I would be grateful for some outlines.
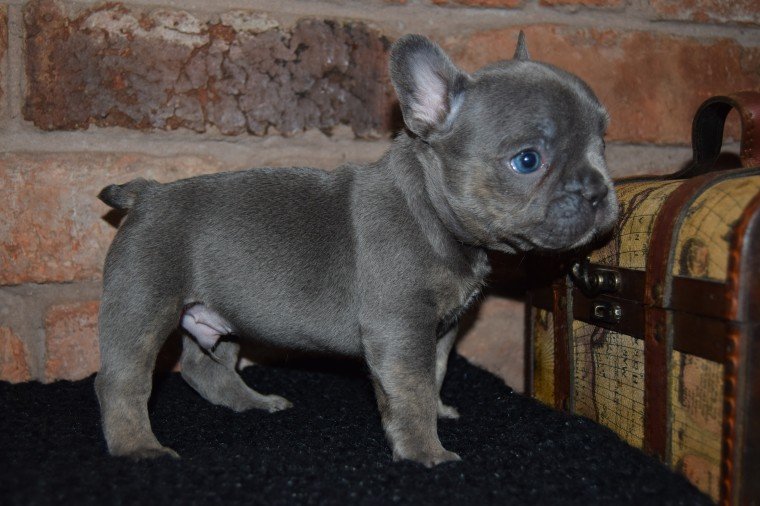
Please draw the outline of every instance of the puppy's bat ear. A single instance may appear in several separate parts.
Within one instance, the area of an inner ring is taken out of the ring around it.
[[[426,139],[436,132],[443,132],[449,129],[453,123],[463,99],[469,76],[457,68],[439,46],[421,35],[406,35],[398,40],[392,47],[390,57],[390,71],[391,79],[398,96],[404,121],[409,130],[421,138]]]
[[[521,29],[518,36],[518,41],[514,56],[514,59],[519,60],[530,60],[530,58],[527,47],[526,38],[524,33]]]

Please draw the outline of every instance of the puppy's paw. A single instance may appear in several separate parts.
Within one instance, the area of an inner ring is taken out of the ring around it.
[[[439,418],[452,419],[457,419],[461,417],[457,409],[451,406],[443,404],[439,399],[437,410],[437,414]]]
[[[426,467],[432,467],[447,462],[452,462],[461,461],[461,457],[457,453],[443,449],[443,450],[435,454],[430,456],[429,460],[422,462]]]
[[[449,451],[441,447],[440,449],[432,451],[421,451],[408,453],[405,455],[394,452],[394,461],[405,460],[409,460],[420,463],[426,467],[430,468],[446,462],[460,461],[461,457],[457,453]]]
[[[267,395],[266,398],[266,404],[265,408],[268,412],[272,413],[284,410],[292,407],[294,405],[289,401],[281,396],[273,395]]]
[[[180,458],[179,454],[171,448],[164,446],[152,446],[150,447],[143,447],[120,451],[118,450],[111,452],[113,456],[123,456],[135,460],[153,459],[167,456],[176,459]]]

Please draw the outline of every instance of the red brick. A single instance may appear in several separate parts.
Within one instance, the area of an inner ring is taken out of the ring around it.
[[[485,298],[480,307],[474,325],[460,338],[456,350],[470,361],[488,370],[504,379],[506,383],[518,391],[522,391],[524,384],[524,305],[519,301],[493,296]]]
[[[588,82],[608,109],[612,118],[608,134],[610,140],[669,144],[674,143],[689,144],[692,115],[701,102],[710,96],[743,89],[756,89],[760,87],[760,47],[743,47],[732,39],[700,39],[646,32],[592,29],[555,25],[536,25],[525,28],[529,51],[535,59],[554,64],[575,73]],[[454,59],[470,70],[500,59],[510,58],[514,51],[518,28],[480,32],[466,38],[453,36],[443,41]]]
[[[596,7],[619,7],[623,5],[623,0],[540,0],[540,5],[551,6],[573,6]]]
[[[84,378],[99,370],[99,357],[97,323],[97,316],[99,305],[99,301],[87,301],[76,303],[56,305],[49,308],[45,317],[45,380],[49,382],[60,379],[77,380]]]
[[[731,22],[756,25],[760,25],[760,3],[756,0],[653,0],[649,3],[659,19],[668,19],[687,20],[703,22],[718,22],[722,23]]]
[[[140,155],[72,154],[51,153],[31,154],[8,153],[0,155],[0,201],[3,207],[3,218],[0,222],[0,285],[36,282],[67,282],[77,280],[92,280],[100,277],[106,250],[116,230],[102,218],[111,210],[96,198],[101,188],[109,184],[125,182],[137,177],[156,179],[163,182],[208,172],[217,172],[222,168],[213,160],[194,157],[160,158]]]
[[[7,7],[4,5],[0,5],[0,104],[3,104],[2,99],[4,95],[5,77],[5,72],[6,66],[3,64],[5,56],[7,52],[8,44],[8,30]],[[4,108],[0,105],[0,111]]]
[[[225,135],[248,133],[264,136],[270,128],[286,135],[313,128],[328,130],[340,124],[349,124],[357,136],[370,137],[389,130],[392,120],[393,95],[387,73],[387,39],[362,23],[312,19],[303,19],[287,30],[279,26],[277,22],[248,11],[229,11],[215,20],[176,9],[145,10],[117,3],[102,4],[71,15],[57,0],[32,1],[24,10],[27,35],[27,96],[23,116],[44,130],[86,129],[89,125],[120,126],[135,129],[190,129],[201,133],[214,126]]]
[[[4,327],[0,327],[0,380],[14,383],[28,381],[31,379],[31,374],[24,344],[21,340],[10,328]]]
[[[522,5],[522,0],[433,0],[433,3],[439,5],[453,5],[457,4],[463,6],[493,8],[514,8]]]

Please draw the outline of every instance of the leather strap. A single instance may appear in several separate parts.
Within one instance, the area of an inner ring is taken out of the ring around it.
[[[721,151],[725,121],[728,114],[732,109],[736,109],[739,113],[741,125],[741,135],[740,158],[742,167],[749,167],[760,166],[760,92],[754,91],[741,91],[725,96],[715,96],[705,101],[698,110],[693,120],[692,133],[693,163],[687,167],[668,177],[672,179],[679,179],[692,177],[711,172]]]
[[[703,188],[726,176],[717,173],[705,177],[692,179],[684,182],[669,195],[655,218],[650,237],[646,263],[644,303],[645,308],[644,371],[644,451],[664,461],[669,460],[671,430],[669,413],[670,399],[670,374],[673,337],[673,326],[669,320],[669,312],[663,308],[670,307],[674,243],[683,218],[691,203],[701,192]]]
[[[755,473],[749,470],[760,469],[760,433],[754,428],[760,416],[760,325],[760,285],[757,281],[760,270],[760,195],[758,192],[745,208],[732,234],[727,278],[730,310],[727,320],[740,323],[728,326],[726,356],[724,363],[724,390],[723,397],[724,411],[722,433],[721,479],[720,485],[721,505],[751,504],[753,498],[760,498],[760,484]]]
[[[553,284],[554,351],[555,355],[554,374],[554,391],[555,409],[574,412],[573,375],[572,353],[573,341],[571,317],[572,313],[572,296],[570,296],[570,284],[567,276],[563,276]]]

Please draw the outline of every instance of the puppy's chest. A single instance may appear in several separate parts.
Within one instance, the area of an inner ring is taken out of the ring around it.
[[[456,321],[466,309],[476,299],[484,285],[486,276],[490,273],[490,267],[485,252],[479,252],[474,257],[458,263],[453,266],[436,266],[434,270],[436,307],[439,317],[445,326]]]

